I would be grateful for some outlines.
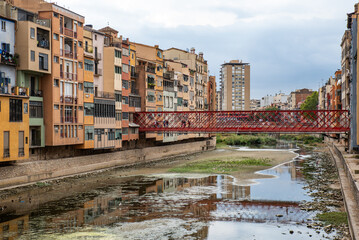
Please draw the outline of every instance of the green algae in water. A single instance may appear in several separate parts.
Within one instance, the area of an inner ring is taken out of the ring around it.
[[[347,214],[346,212],[327,212],[325,213],[317,214],[317,218],[318,220],[323,222],[326,224],[336,225],[337,226],[342,224],[346,224],[348,223]]]

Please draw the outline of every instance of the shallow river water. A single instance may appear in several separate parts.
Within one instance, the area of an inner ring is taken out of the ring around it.
[[[305,183],[300,163],[309,157],[308,153],[299,152],[298,157],[286,163],[259,173],[272,176],[271,178],[259,179],[248,182],[239,181],[231,176],[223,175],[169,174],[123,177],[118,176],[116,180],[94,176],[92,180],[79,180],[65,186],[59,185],[45,187],[9,198],[0,203],[0,239],[142,239],[258,239],[322,239],[330,235],[307,228],[307,224],[316,214],[301,210],[299,203],[310,198],[304,189]],[[241,151],[250,151],[250,149],[237,149]]]

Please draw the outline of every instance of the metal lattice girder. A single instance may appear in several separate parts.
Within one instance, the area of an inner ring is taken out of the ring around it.
[[[293,110],[284,110],[282,111],[197,111],[175,112],[139,112],[134,114],[134,122],[140,126],[139,130],[143,132],[204,132],[208,133],[215,132],[233,132],[237,133],[266,132],[307,133],[340,133],[349,132],[349,128],[350,124],[348,111],[344,110],[315,110],[311,111]]]

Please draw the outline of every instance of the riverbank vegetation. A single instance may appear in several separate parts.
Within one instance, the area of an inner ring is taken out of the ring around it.
[[[271,166],[272,159],[262,158],[259,159],[255,158],[226,158],[224,159],[213,159],[202,161],[193,162],[178,166],[169,170],[169,172],[182,173],[199,173],[220,174],[228,174],[242,170],[247,167],[266,167]]]
[[[274,138],[266,135],[234,135],[236,134],[224,135],[218,134],[217,137],[217,147],[222,146],[228,145],[245,146],[255,146],[264,145],[271,146],[275,145],[278,141]]]
[[[319,137],[314,135],[304,134],[287,134],[283,135],[280,135],[280,139],[282,140],[291,141],[295,141],[300,142],[306,144],[312,145],[318,143],[322,143],[323,141],[323,137]]]

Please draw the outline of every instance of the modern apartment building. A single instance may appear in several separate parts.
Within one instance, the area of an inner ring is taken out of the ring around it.
[[[46,146],[54,146],[79,145],[84,143],[84,124],[83,113],[84,109],[83,100],[83,78],[84,74],[83,70],[84,66],[83,41],[83,29],[84,17],[76,13],[55,4],[40,0],[14,0],[14,5],[20,8],[37,13],[40,19],[47,19],[51,21],[51,55],[42,54],[39,59],[45,69],[51,67],[51,74],[43,76],[42,84],[44,109],[45,135],[45,142]],[[53,61],[53,65],[48,63]]]
[[[209,80],[207,88],[208,93],[207,96],[207,101],[209,106],[208,110],[213,111],[217,110],[216,109],[217,104],[216,103],[217,99],[216,98],[216,77],[214,76],[209,76]]]
[[[224,63],[221,68],[220,76],[221,88],[222,110],[232,111],[231,110],[250,110],[250,65],[241,61],[237,60],[233,60],[228,63]]]
[[[1,44],[0,49],[0,117],[1,121],[0,128],[0,162],[5,161],[23,160],[29,158],[29,89],[25,87],[20,87],[16,85],[16,68],[18,61],[17,57],[15,55],[15,33],[16,19],[10,18],[12,16],[5,13],[8,11],[1,11],[0,19],[1,26],[0,33]],[[0,6],[2,10],[6,10],[7,4]]]

